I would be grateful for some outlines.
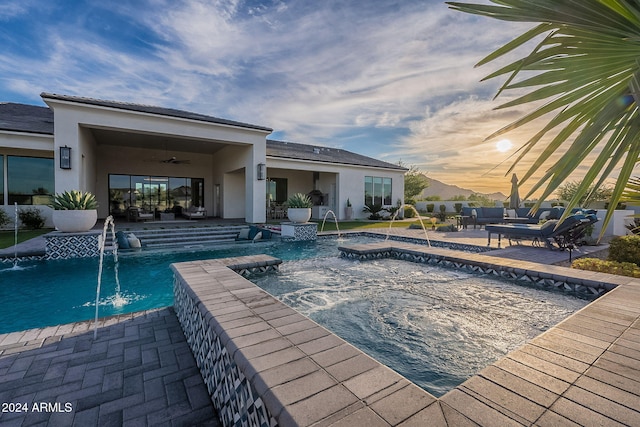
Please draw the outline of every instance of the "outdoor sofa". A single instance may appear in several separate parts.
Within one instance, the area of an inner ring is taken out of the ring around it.
[[[461,213],[463,226],[473,225],[475,230],[477,225],[482,226],[488,224],[516,223],[523,224],[537,224],[542,220],[560,219],[564,209],[556,208],[540,208],[535,213],[531,213],[529,208],[524,208],[508,209],[496,207],[463,207]]]
[[[201,207],[192,206],[187,209],[183,210],[182,215],[187,218],[190,219],[204,219],[207,217],[207,213],[205,209]]]
[[[504,223],[504,208],[492,207],[463,207],[461,213],[463,221],[462,223],[465,227],[472,224],[474,227],[489,224]]]
[[[534,213],[531,212],[530,208],[524,207],[526,208],[506,209],[507,217],[506,222],[514,222],[526,224],[537,224],[542,220],[548,220],[559,219],[563,213],[563,209],[554,207],[555,208],[540,208]]]
[[[571,214],[560,223],[557,219],[549,220],[541,225],[519,224],[490,224],[485,226],[485,229],[488,233],[488,241],[487,245],[490,246],[492,234],[498,234],[498,248],[501,248],[501,240],[502,236],[508,237],[510,244],[512,240],[532,240],[533,246],[539,246],[543,245],[551,249],[559,248],[561,250],[582,245],[585,234],[589,226],[598,221],[594,211],[588,211]]]

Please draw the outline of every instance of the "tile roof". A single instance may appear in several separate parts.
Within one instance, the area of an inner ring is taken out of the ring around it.
[[[46,93],[42,92],[41,97],[45,99],[50,99],[84,104],[125,110],[166,116],[200,121],[246,128],[259,130],[268,132],[272,132],[272,129],[267,127],[229,120],[201,114],[176,109],[154,106],[105,100],[74,96]]]
[[[53,135],[54,131],[54,121],[53,112],[47,107],[38,106],[5,102],[0,102],[0,130],[20,132],[46,134]]]
[[[267,157],[272,157],[320,162],[362,166],[374,167],[406,171],[407,169],[399,165],[386,162],[345,150],[327,147],[317,146],[288,142],[272,140],[267,139],[266,151]]]

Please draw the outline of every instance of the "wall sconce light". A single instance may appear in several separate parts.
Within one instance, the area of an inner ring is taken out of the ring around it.
[[[63,169],[71,169],[71,147],[69,147],[65,145],[64,147],[60,147],[60,168]]]
[[[259,163],[257,166],[257,179],[260,180],[265,180],[266,178],[266,164],[262,163]]]

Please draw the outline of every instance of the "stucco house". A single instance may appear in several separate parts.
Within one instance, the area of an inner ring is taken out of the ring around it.
[[[36,205],[49,219],[48,194],[75,189],[93,192],[99,202],[98,217],[103,218],[110,215],[133,221],[132,213],[145,212],[160,220],[160,213],[169,212],[180,213],[199,208],[209,217],[242,219],[250,223],[261,223],[278,214],[276,210],[290,195],[298,192],[311,194],[315,202],[314,217],[321,218],[329,208],[344,220],[347,199],[352,203],[354,217],[367,217],[362,211],[366,202],[393,205],[403,200],[405,168],[344,150],[267,139],[273,129],[263,126],[243,123],[175,109],[47,93],[40,94],[47,107],[13,103],[0,103],[0,206],[11,212],[16,201],[20,205]]]

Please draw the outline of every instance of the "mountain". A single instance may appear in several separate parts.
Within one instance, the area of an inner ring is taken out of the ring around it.
[[[480,194],[487,197],[492,200],[504,201],[507,197],[507,196],[500,192],[485,194],[487,193],[479,193],[475,191],[444,183],[435,179],[427,177],[430,184],[428,188],[426,188],[418,198],[432,196],[440,196],[442,200],[449,200],[456,196],[462,195],[466,197],[470,196],[472,194]]]

